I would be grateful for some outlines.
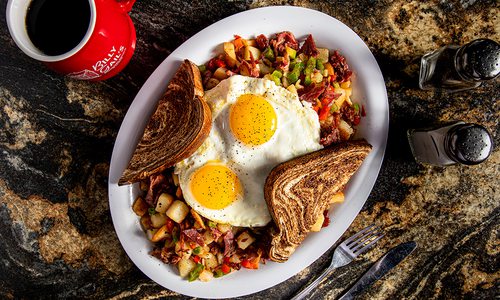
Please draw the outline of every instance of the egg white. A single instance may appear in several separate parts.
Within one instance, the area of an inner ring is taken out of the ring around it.
[[[236,75],[223,80],[215,87],[205,93],[205,98],[212,111],[212,128],[208,137],[199,149],[188,158],[178,163],[175,167],[175,173],[179,175],[179,181],[186,202],[200,214],[211,220],[236,226],[253,227],[266,225],[271,219],[264,198],[264,183],[269,172],[278,164],[293,158],[323,148],[319,143],[320,133],[320,126],[316,112],[312,109],[309,103],[301,103],[297,95],[282,87],[277,86],[274,82],[264,79]],[[254,146],[247,145],[236,139],[230,128],[229,117],[231,105],[237,101],[238,97],[245,94],[251,94],[258,95],[266,99],[274,109],[277,119],[277,128],[271,139],[262,145]],[[243,188],[243,194],[231,204],[223,209],[217,210],[206,208],[194,199],[189,185],[193,172],[207,163],[215,162],[226,165],[237,175]]]

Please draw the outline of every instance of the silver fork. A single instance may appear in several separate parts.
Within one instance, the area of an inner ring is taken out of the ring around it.
[[[346,265],[353,261],[356,257],[363,253],[381,239],[384,235],[380,228],[372,224],[347,239],[343,242],[335,249],[330,266],[315,280],[291,299],[294,300],[303,299],[308,294],[333,270]]]

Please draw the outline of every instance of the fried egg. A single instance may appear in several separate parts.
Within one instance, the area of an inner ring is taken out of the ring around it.
[[[317,115],[309,103],[301,103],[297,95],[269,80],[238,75],[234,75],[222,81],[215,87],[205,93],[205,98],[212,111],[212,129],[207,139],[190,157],[176,164],[175,173],[179,175],[179,181],[185,200],[196,212],[213,221],[236,226],[253,227],[266,225],[271,219],[264,198],[264,185],[267,175],[277,164],[319,149],[320,127]]]

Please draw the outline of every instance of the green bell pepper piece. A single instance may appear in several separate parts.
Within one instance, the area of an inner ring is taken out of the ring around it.
[[[188,275],[188,281],[191,282],[197,279],[202,271],[203,271],[205,265],[198,263],[195,267]]]

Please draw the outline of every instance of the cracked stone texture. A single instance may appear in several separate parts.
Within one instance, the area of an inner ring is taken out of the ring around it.
[[[369,299],[493,299],[500,294],[499,232],[500,226],[500,153],[496,148],[487,162],[473,167],[455,166],[444,168],[420,166],[413,161],[406,140],[406,129],[457,119],[483,124],[493,133],[495,144],[499,145],[499,79],[487,83],[476,89],[454,94],[418,90],[419,58],[425,53],[447,44],[463,44],[475,38],[486,37],[500,41],[500,5],[498,1],[402,1],[364,0],[354,1],[194,1],[188,4],[183,1],[137,1],[131,14],[137,30],[137,49],[130,63],[121,74],[107,81],[96,83],[77,81],[59,76],[25,55],[16,47],[7,30],[5,14],[0,15],[0,169],[0,298],[145,298],[189,298],[166,290],[143,275],[126,256],[113,230],[107,200],[107,176],[113,143],[127,109],[139,89],[158,64],[183,42],[203,28],[225,17],[247,9],[271,5],[294,5],[312,8],[328,14],[344,22],[366,42],[378,61],[386,82],[390,107],[390,127],[388,147],[380,175],[363,210],[343,237],[347,237],[372,222],[382,226],[388,234],[375,249],[347,267],[332,274],[310,295],[311,299],[335,299],[390,248],[404,241],[415,240],[419,246],[415,252],[359,298]],[[288,299],[329,264],[331,250],[308,268],[285,282],[265,291],[243,298],[262,299]],[[7,0],[0,0],[0,11],[5,11]]]

